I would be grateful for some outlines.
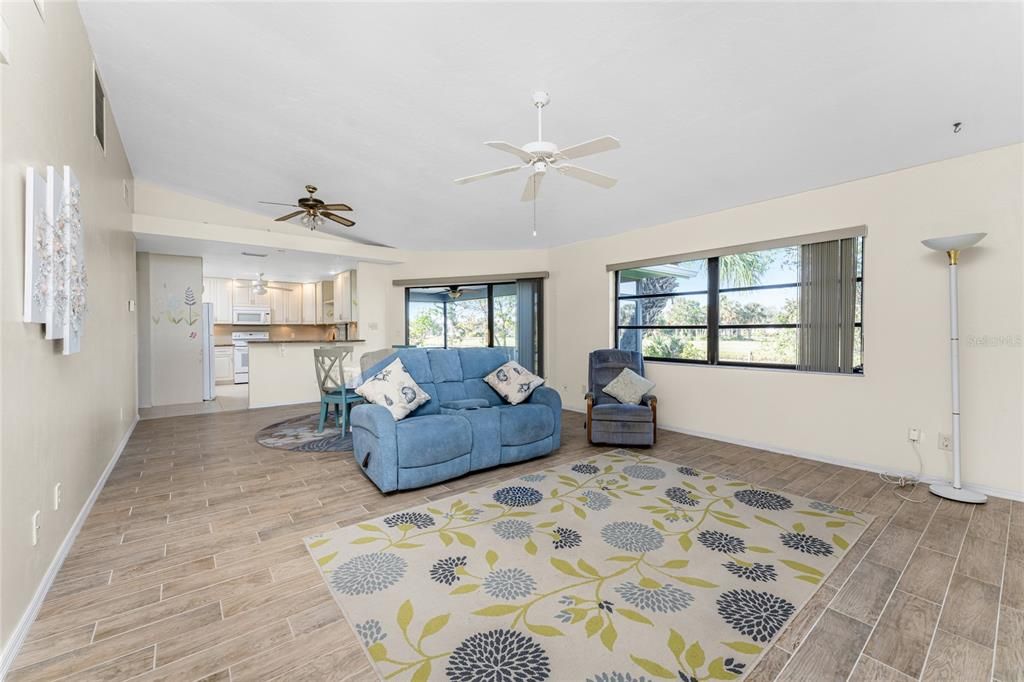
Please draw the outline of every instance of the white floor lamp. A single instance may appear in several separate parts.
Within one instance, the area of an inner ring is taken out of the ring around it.
[[[949,263],[950,338],[950,346],[952,381],[953,477],[952,484],[931,484],[930,491],[934,494],[946,498],[967,503],[984,503],[987,499],[986,495],[961,487],[961,445],[959,383],[959,349],[957,265],[960,251],[975,245],[985,237],[987,233],[972,233],[947,237],[928,239],[921,241],[924,246],[947,254]]]

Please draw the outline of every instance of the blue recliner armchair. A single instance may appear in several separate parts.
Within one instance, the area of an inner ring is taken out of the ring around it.
[[[589,442],[622,445],[653,445],[656,441],[657,419],[657,398],[651,394],[644,395],[639,405],[624,404],[604,392],[604,388],[626,368],[644,377],[643,355],[639,352],[614,349],[594,350],[589,356],[586,428]]]
[[[410,348],[397,350],[363,369],[363,377],[369,377],[399,357],[413,379],[432,399],[397,423],[388,410],[381,406],[370,404],[357,405],[351,412],[354,457],[362,469],[382,492],[415,488],[434,484],[477,470],[545,455],[559,447],[561,430],[561,399],[557,391],[545,386],[535,389],[528,400],[516,406],[508,405],[482,378],[508,361],[507,353],[498,349],[429,349]]]

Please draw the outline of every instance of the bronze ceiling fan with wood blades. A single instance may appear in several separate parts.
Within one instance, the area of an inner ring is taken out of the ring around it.
[[[333,211],[353,211],[351,207],[343,203],[326,203],[322,200],[314,196],[318,188],[312,185],[306,185],[305,190],[310,196],[298,198],[294,204],[263,201],[258,202],[263,204],[296,207],[298,210],[275,219],[280,223],[302,215],[301,223],[306,227],[312,230],[322,227],[325,223],[325,219],[333,221],[347,227],[353,227],[355,222],[343,216],[337,215]]]

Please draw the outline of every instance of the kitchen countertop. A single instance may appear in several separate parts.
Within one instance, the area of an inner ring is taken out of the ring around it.
[[[358,343],[366,342],[362,339],[334,340],[312,340],[288,339],[286,340],[249,340],[249,344],[287,344],[291,343],[324,344],[335,344]]]

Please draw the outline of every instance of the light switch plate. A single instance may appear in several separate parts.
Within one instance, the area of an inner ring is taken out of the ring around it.
[[[128,302],[128,311],[130,312],[134,312],[135,310],[136,304],[134,299],[129,299]]]

